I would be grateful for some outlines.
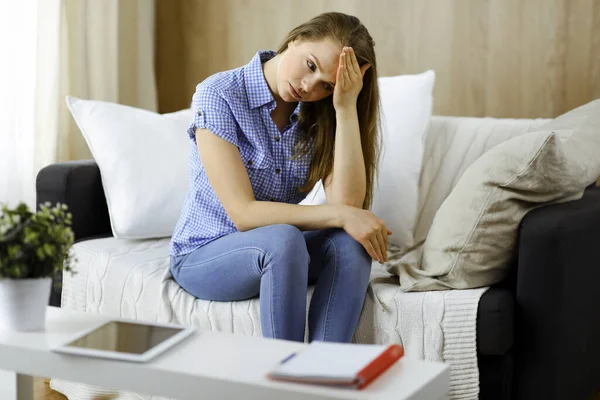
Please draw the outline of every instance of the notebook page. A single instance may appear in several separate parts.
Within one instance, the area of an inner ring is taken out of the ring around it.
[[[374,345],[354,344],[313,341],[310,345],[288,361],[278,366],[274,372],[284,375],[299,377],[324,377],[336,379],[353,379],[357,374],[361,370],[384,351],[389,346],[381,345]]]

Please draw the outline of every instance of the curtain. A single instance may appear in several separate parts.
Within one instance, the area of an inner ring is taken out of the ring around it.
[[[33,114],[35,106],[35,81],[37,57],[36,50],[36,27],[37,3],[33,0],[7,1],[0,3],[0,71],[0,201],[13,205],[20,199],[32,201],[32,177],[34,173],[34,161],[35,133]]]
[[[92,158],[89,150],[66,106],[65,96],[69,95],[82,98],[114,102],[157,111],[157,99],[154,69],[154,0],[22,0],[0,2],[0,54],[4,55],[0,65],[0,185],[0,201],[12,205],[24,200],[32,209],[35,205],[35,177],[40,169],[52,162]]]

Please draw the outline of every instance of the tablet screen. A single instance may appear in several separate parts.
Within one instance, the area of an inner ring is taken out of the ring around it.
[[[73,347],[127,353],[138,354],[142,354],[183,330],[179,328],[165,327],[132,323],[117,321],[111,321],[101,326],[95,330],[76,340],[67,344],[67,346]]]

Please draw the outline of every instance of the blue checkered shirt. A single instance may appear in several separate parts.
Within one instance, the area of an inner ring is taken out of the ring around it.
[[[187,132],[190,138],[190,171],[189,190],[171,240],[170,254],[174,256],[184,255],[220,237],[238,231],[221,204],[209,182],[199,155],[195,139],[195,128],[204,128],[236,146],[246,167],[256,200],[282,202],[296,204],[302,201],[308,194],[298,191],[306,182],[312,158],[312,151],[307,156],[291,160],[295,146],[305,133],[296,126],[301,103],[296,108],[287,126],[280,132],[271,117],[276,103],[267,85],[261,65],[276,54],[271,51],[257,52],[248,65],[211,76],[198,85],[192,100],[194,117]]]

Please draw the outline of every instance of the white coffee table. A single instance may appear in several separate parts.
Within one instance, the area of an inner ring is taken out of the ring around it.
[[[108,317],[48,307],[46,332],[21,333],[0,330],[0,370],[12,371],[12,384],[18,400],[32,400],[32,376],[57,378],[109,388],[126,390],[140,393],[187,399],[229,399],[238,398],[262,400],[283,398],[288,399],[445,399],[449,385],[449,365],[403,358],[362,391],[329,388],[316,386],[272,381],[265,377],[266,372],[288,355],[308,345],[301,343],[213,332],[198,332],[175,347],[147,363],[134,363],[52,353],[51,348],[68,341],[79,332],[107,322]]]

